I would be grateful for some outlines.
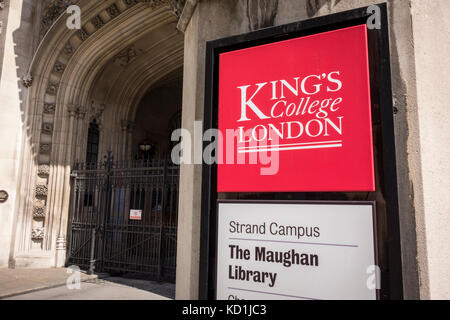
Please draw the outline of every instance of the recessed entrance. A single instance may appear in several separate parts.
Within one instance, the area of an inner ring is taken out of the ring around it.
[[[152,88],[144,95],[136,110],[127,154],[122,159],[116,160],[110,151],[96,162],[88,160],[96,159],[98,138],[94,133],[98,126],[95,121],[90,125],[93,129],[89,131],[86,154],[88,162],[76,164],[72,173],[73,181],[71,207],[70,242],[68,250],[68,263],[76,265],[92,272],[104,272],[159,281],[175,282],[179,168],[170,160],[171,140],[171,132],[181,125],[181,95],[182,85],[180,73],[176,73]]]

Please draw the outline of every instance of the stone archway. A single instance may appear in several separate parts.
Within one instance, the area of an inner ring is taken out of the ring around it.
[[[100,154],[110,149],[117,158],[124,157],[131,143],[131,131],[137,105],[148,89],[171,76],[183,63],[183,36],[176,27],[183,1],[164,0],[160,1],[116,0],[99,1],[78,0],[45,2],[46,10],[43,16],[42,40],[30,66],[30,72],[23,81],[29,88],[27,122],[31,139],[30,144],[24,147],[22,161],[23,173],[20,184],[22,199],[20,203],[13,260],[16,266],[63,266],[65,262],[66,234],[70,197],[70,173],[73,164],[85,157],[89,123],[95,118],[100,130]],[[80,30],[71,30],[66,27],[65,7],[74,3],[82,9],[82,26]]]

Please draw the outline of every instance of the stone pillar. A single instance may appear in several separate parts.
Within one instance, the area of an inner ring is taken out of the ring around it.
[[[77,125],[75,128],[75,130],[72,141],[73,150],[74,150],[71,164],[75,163],[76,162],[82,162],[84,161],[83,156],[84,156],[83,149],[85,138],[88,134],[83,130],[85,126],[85,117],[87,113],[87,110],[83,109],[79,109],[77,115]]]
[[[131,157],[133,145],[132,146],[133,140],[133,132],[136,126],[134,122],[132,121],[128,121],[127,126],[127,135],[126,146],[125,151],[126,149],[125,155],[125,159],[130,159]]]
[[[124,161],[128,160],[126,153],[126,149],[127,133],[127,128],[128,124],[127,120],[122,120],[121,123],[121,131],[120,140],[119,159]]]
[[[28,0],[15,0],[11,1],[1,1],[0,12],[0,112],[0,136],[2,140],[0,146],[0,189],[9,195],[7,200],[0,204],[0,267],[5,267],[13,259],[14,243],[14,226],[18,219],[19,212],[18,207],[26,201],[19,191],[20,186],[19,181],[21,166],[20,158],[23,152],[23,146],[27,141],[27,129],[24,124],[26,111],[26,99],[28,90],[21,79],[27,72],[28,65],[32,55],[32,41],[21,41],[27,37],[32,37],[33,13],[36,3]]]
[[[84,118],[84,113],[74,106],[68,106],[69,122],[69,126],[67,136],[66,153],[64,167],[64,174],[62,178],[63,180],[63,190],[61,207],[59,221],[58,231],[58,236],[56,240],[56,246],[55,267],[62,267],[65,265],[66,251],[66,229],[69,210],[70,192],[70,182],[71,160],[73,147],[71,143],[73,139],[74,126],[75,118]]]
[[[413,45],[415,61],[417,96],[418,127],[412,129],[419,134],[419,139],[410,142],[420,153],[412,153],[411,157],[417,159],[413,162],[419,165],[412,173],[415,181],[415,199],[417,224],[418,254],[421,287],[420,294],[421,299],[450,299],[450,212],[447,193],[450,189],[450,128],[448,124],[450,120],[449,104],[450,96],[449,84],[450,64],[450,42],[449,38],[450,32],[450,2],[446,0],[425,1],[421,0],[411,0],[411,17],[413,29]]]

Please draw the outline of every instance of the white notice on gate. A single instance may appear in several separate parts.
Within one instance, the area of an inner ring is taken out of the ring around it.
[[[376,299],[379,280],[375,259],[373,211],[375,204],[368,202],[354,203],[269,203],[219,202],[218,208],[217,279],[217,299],[233,300],[241,299]]]
[[[132,209],[130,211],[130,220],[141,220],[142,218],[142,210]]]

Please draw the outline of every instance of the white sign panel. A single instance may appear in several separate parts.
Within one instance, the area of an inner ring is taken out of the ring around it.
[[[130,211],[130,220],[141,220],[142,218],[142,210],[132,209]]]
[[[377,269],[375,259],[373,221],[373,204],[365,202],[356,204],[264,203],[237,203],[219,202],[218,208],[217,279],[217,299],[350,299],[376,299]]]

